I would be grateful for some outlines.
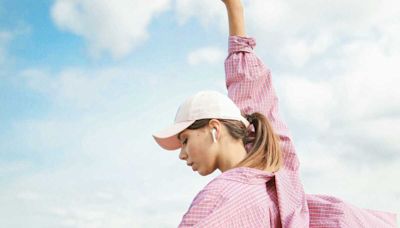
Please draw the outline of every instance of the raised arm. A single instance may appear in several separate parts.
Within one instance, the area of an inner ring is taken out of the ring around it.
[[[228,16],[229,20],[229,32],[230,36],[245,36],[245,32],[244,17],[243,8],[242,4],[240,0],[221,0],[224,2],[227,9]]]
[[[278,109],[278,99],[272,84],[271,72],[259,57],[254,53],[253,49],[256,44],[254,39],[247,36],[245,32],[244,11],[242,4],[240,0],[224,0],[228,14],[229,24],[229,45],[228,56],[225,61],[226,83],[228,91],[228,95],[238,106],[244,114],[250,114],[255,112],[259,112],[265,115],[272,125],[275,131],[279,136],[281,140],[281,146],[283,153],[285,166],[291,170],[298,170],[298,160],[295,154],[295,150],[288,130],[286,125],[279,116]]]

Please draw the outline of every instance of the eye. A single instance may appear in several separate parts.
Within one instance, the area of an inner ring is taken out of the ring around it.
[[[187,142],[187,138],[183,140],[182,144],[185,145]]]

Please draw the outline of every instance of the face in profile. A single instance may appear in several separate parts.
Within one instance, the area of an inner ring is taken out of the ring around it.
[[[217,152],[215,146],[213,143],[212,138],[209,127],[205,127],[203,128],[194,130],[188,129],[185,130],[180,133],[179,138],[182,145],[181,150],[179,156],[180,159],[185,161],[191,167],[193,171],[197,171],[200,175],[205,176],[214,172],[217,168]]]

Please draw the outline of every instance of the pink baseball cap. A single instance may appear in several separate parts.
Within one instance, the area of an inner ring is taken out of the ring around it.
[[[165,129],[153,134],[153,136],[157,143],[163,148],[167,150],[175,150],[181,148],[181,143],[178,138],[177,135],[196,121],[202,119],[220,119],[237,120],[243,122],[247,128],[250,123],[241,114],[240,110],[232,100],[227,96],[216,91],[201,91],[190,97],[181,104],[176,114],[174,123]]]

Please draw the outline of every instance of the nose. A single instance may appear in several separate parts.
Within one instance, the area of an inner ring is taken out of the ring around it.
[[[179,154],[179,158],[182,160],[186,160],[187,159],[187,155],[185,151],[184,153],[184,151],[182,148]]]

